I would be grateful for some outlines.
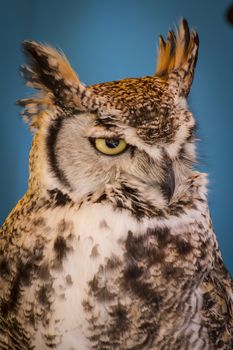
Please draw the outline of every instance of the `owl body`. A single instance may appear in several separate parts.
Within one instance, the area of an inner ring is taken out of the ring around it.
[[[138,349],[155,349],[165,345],[167,349],[207,349],[211,348],[207,341],[207,330],[202,324],[199,313],[203,306],[201,281],[205,272],[203,268],[212,264],[212,256],[204,251],[214,248],[215,242],[209,233],[210,224],[209,217],[205,218],[201,216],[199,210],[207,210],[206,203],[200,205],[199,209],[191,209],[183,215],[157,218],[145,218],[139,222],[126,210],[113,210],[112,205],[106,201],[98,203],[99,199],[90,198],[86,203],[77,206],[65,201],[60,203],[52,193],[52,197],[47,196],[35,201],[41,204],[30,214],[31,200],[20,208],[28,213],[25,217],[25,222],[20,221],[24,228],[24,235],[15,238],[13,252],[7,247],[11,268],[17,271],[20,257],[21,268],[20,273],[15,282],[9,281],[4,288],[9,289],[10,283],[18,283],[19,290],[14,296],[12,311],[17,309],[17,298],[23,307],[19,308],[18,319],[28,323],[28,335],[32,340],[29,348],[46,349],[55,347],[59,349]],[[195,262],[191,250],[191,246],[195,246]],[[196,174],[199,180],[205,181],[201,174]],[[201,199],[205,194],[197,193]],[[203,227],[208,234],[203,234]],[[30,235],[33,227],[33,237]]]
[[[0,238],[0,344],[2,349],[134,350],[231,349],[233,345],[232,282],[223,264],[209,215],[206,193],[207,176],[194,170],[195,154],[195,121],[187,105],[187,96],[191,86],[197,54],[198,42],[197,34],[189,31],[187,23],[183,20],[177,33],[169,32],[167,43],[161,38],[156,76],[130,79],[84,87],[63,55],[50,47],[33,42],[24,42],[24,49],[28,58],[28,65],[22,68],[22,72],[29,85],[41,90],[38,96],[20,101],[25,108],[24,115],[35,134],[30,155],[30,173],[28,190],[3,225]]]

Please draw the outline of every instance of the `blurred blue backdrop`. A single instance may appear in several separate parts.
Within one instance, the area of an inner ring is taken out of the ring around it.
[[[30,147],[31,137],[26,125],[19,119],[19,108],[14,105],[15,101],[32,93],[22,85],[18,72],[18,66],[25,61],[20,51],[20,44],[23,39],[32,39],[49,42],[65,52],[84,83],[89,84],[128,77],[135,77],[153,74],[155,68],[158,33],[165,34],[177,24],[182,15],[187,19],[191,27],[197,29],[200,37],[200,47],[198,63],[190,100],[190,104],[199,124],[199,140],[200,169],[209,173],[209,202],[215,229],[226,265],[233,273],[233,212],[232,202],[233,186],[233,159],[232,155],[233,145],[232,131],[233,127],[233,91],[232,87],[233,77],[233,29],[224,18],[227,7],[231,4],[230,0],[213,1],[209,0],[156,0],[62,0],[1,0],[0,23],[1,51],[0,62],[1,75],[0,86],[1,105],[0,114],[1,141],[0,150],[1,167],[0,178],[0,217],[1,223],[26,190],[28,173],[28,154]]]

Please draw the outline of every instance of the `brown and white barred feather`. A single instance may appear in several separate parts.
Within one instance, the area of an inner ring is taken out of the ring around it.
[[[190,33],[187,21],[184,18],[180,23],[179,29],[175,35],[173,31],[168,31],[167,41],[164,41],[163,37],[160,34],[159,48],[157,66],[156,72],[156,76],[166,77],[166,79],[175,81],[175,84],[179,84],[179,94],[182,95],[187,96],[190,90],[192,84],[195,66],[197,61],[199,42],[198,34],[193,31]]]

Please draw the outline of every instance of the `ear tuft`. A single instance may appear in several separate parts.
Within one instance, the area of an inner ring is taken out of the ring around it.
[[[87,106],[84,106],[84,102],[90,94],[88,90],[80,81],[78,77],[70,65],[64,54],[48,45],[39,43],[34,41],[23,41],[22,48],[26,58],[26,65],[22,65],[20,68],[20,72],[27,85],[39,90],[39,93],[35,96],[31,98],[26,98],[18,101],[17,103],[24,107],[24,111],[21,113],[23,117],[29,124],[33,130],[38,129],[40,125],[40,116],[45,112],[50,110],[54,111],[58,108],[62,109],[65,114],[70,113],[74,113],[87,110]]]
[[[165,42],[162,36],[160,36],[159,43],[158,60],[157,64],[156,75],[163,78],[168,79],[173,72],[177,72],[182,81],[181,93],[184,95],[188,95],[192,83],[196,61],[197,61],[199,42],[198,35],[194,30],[190,33],[188,24],[186,20],[182,19],[179,24],[179,28],[175,35],[173,31],[168,32],[167,40]]]
[[[27,82],[29,86],[43,90],[47,90],[51,91],[55,94],[59,94],[59,87],[66,86],[70,86],[79,85],[80,82],[76,74],[70,65],[64,54],[49,46],[44,44],[38,43],[34,41],[24,41],[22,44],[22,48],[27,60],[27,65],[21,67],[21,72],[22,76]]]

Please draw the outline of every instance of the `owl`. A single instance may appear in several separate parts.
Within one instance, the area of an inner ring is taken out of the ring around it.
[[[233,349],[233,284],[222,260],[210,218],[207,201],[207,175],[195,170],[195,120],[188,107],[187,100],[193,79],[199,44],[197,32],[189,30],[186,20],[182,19],[176,32],[169,31],[167,39],[160,38],[156,73],[152,76],[133,78],[87,86],[81,82],[64,55],[50,46],[32,41],[25,41],[22,46],[28,62],[20,71],[28,85],[38,90],[37,95],[18,101],[24,108],[22,113],[34,134],[29,162],[30,170],[28,190],[7,218],[1,229],[0,246],[0,348],[15,350],[189,350]]]

